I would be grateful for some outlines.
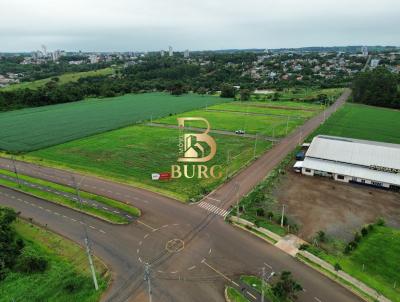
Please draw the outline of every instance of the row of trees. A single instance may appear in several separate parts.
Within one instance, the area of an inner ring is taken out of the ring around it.
[[[400,108],[400,91],[399,93],[400,76],[393,74],[384,67],[380,67],[370,71],[360,73],[355,78],[352,86],[354,102],[377,106],[396,108]]]

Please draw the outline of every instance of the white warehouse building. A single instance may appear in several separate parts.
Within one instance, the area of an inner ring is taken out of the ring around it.
[[[296,162],[294,168],[303,174],[312,176],[317,175],[329,177],[342,182],[349,182],[370,185],[398,190],[400,190],[400,145],[347,138],[319,135],[314,138],[305,155],[304,161]]]

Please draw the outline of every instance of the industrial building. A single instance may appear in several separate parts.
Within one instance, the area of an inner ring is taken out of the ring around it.
[[[305,155],[304,161],[297,161],[293,169],[305,175],[330,177],[337,181],[362,184],[392,189],[396,190],[400,190],[400,145],[348,138],[320,135],[313,139]]]

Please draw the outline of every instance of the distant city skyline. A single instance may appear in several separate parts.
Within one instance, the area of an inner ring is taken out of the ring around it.
[[[351,1],[343,0],[328,1],[308,0],[301,1],[293,0],[274,1],[270,0],[221,0],[217,1],[205,0],[200,2],[187,0],[154,0],[140,1],[116,0],[111,3],[104,0],[71,1],[27,0],[3,0],[0,4],[0,52],[27,52],[40,49],[42,44],[47,46],[48,50],[62,49],[68,51],[81,50],[85,52],[108,51],[167,51],[170,45],[177,51],[184,52],[187,48],[191,51],[202,50],[263,48],[290,48],[320,46],[375,45],[400,45],[400,36],[397,31],[400,26],[400,3],[396,0],[355,0]]]

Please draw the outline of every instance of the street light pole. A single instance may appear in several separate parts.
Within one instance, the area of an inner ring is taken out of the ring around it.
[[[284,218],[285,210],[285,206],[283,203],[282,208],[281,223],[281,227],[283,227]]]
[[[145,263],[145,269],[144,276],[144,280],[147,281],[148,287],[149,302],[152,302],[152,297],[151,284],[150,269],[150,265],[147,263]]]
[[[16,178],[18,186],[19,187],[21,187],[21,185],[18,174],[15,162],[14,156],[13,155],[12,160],[14,171]]]
[[[256,132],[255,143],[254,147],[253,158],[257,157],[256,156],[256,152],[257,142],[258,135]]]
[[[264,302],[264,295],[265,279],[265,267],[262,267],[262,276],[261,280],[262,278],[261,289],[261,302]]]
[[[84,221],[85,238],[84,240],[86,248],[86,252],[88,257],[89,264],[95,289],[96,291],[99,289],[95,269],[92,258],[91,251],[87,229],[86,223]],[[79,193],[79,188],[77,183],[76,182],[74,177],[72,176],[74,187],[75,185],[76,194],[80,205],[82,206],[83,203],[81,197]]]

